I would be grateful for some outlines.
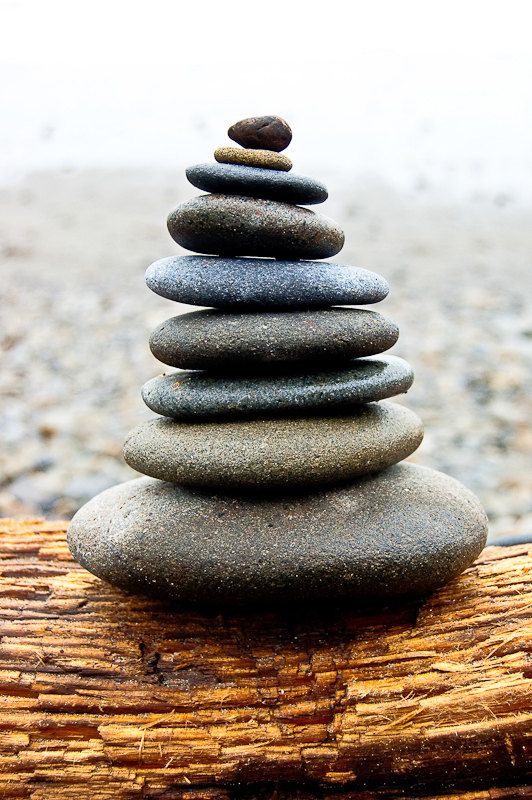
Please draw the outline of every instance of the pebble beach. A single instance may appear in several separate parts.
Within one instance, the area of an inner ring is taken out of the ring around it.
[[[127,430],[150,417],[138,388],[165,369],[151,354],[147,344],[149,332],[165,318],[190,309],[147,292],[144,270],[157,257],[184,253],[159,223],[173,206],[191,196],[182,171],[42,171],[0,191],[1,214],[0,251],[3,278],[0,437],[0,516],[70,517],[90,498],[107,487],[136,476],[123,460],[121,450]],[[532,235],[527,211],[506,195],[481,194],[450,204],[428,196],[424,187],[402,195],[375,179],[364,179],[354,188],[337,187],[316,169],[317,177],[328,183],[332,198],[321,210],[341,223],[347,244],[333,261],[353,264],[383,274],[391,287],[390,295],[375,308],[398,324],[402,336],[389,353],[409,360],[416,377],[404,402],[421,417],[425,427],[425,442],[408,460],[447,472],[476,493],[489,515],[491,540],[532,531],[531,418],[532,315],[530,309]]]

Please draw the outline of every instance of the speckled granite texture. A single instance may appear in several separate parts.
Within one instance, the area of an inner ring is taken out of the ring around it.
[[[215,160],[221,163],[225,163],[243,165],[274,170],[290,171],[292,167],[292,162],[286,155],[268,150],[260,149],[245,149],[237,147],[219,147],[214,152]]]
[[[331,219],[305,208],[275,201],[230,195],[211,194],[197,197],[179,205],[168,217],[168,229],[173,239],[186,249],[207,254],[238,256],[261,256],[294,259],[308,259],[333,257],[342,249],[344,242],[344,233]]]
[[[328,483],[337,482],[380,470],[405,458],[417,449],[423,436],[421,420],[412,412],[396,403],[383,402],[365,405],[352,410],[349,416],[265,419],[199,423],[182,423],[163,417],[140,424],[129,433],[124,445],[124,457],[130,466],[146,475],[190,486],[268,488],[294,486],[316,487]]]
[[[328,196],[327,188],[320,182],[311,178],[288,172],[234,164],[208,163],[191,166],[186,169],[187,178],[191,184],[203,191],[216,193],[241,195],[303,205],[315,204],[324,202]]]
[[[368,270],[330,262],[310,261],[289,261],[259,258],[225,258],[210,256],[177,256],[160,259],[148,267],[146,277],[147,286],[158,295],[180,302],[195,305],[238,309],[301,308],[324,307],[334,305],[360,305],[378,302],[388,294],[388,284],[382,276]]]
[[[261,365],[272,365],[281,363],[308,362],[313,365],[327,363],[380,353],[392,347],[398,339],[399,331],[395,324],[379,313],[363,309],[334,308],[318,310],[239,314],[212,310],[195,311],[168,319],[155,329],[150,338],[150,347],[154,356],[165,364],[186,369],[236,370],[244,366],[260,371]]]
[[[283,371],[277,370],[271,374],[213,375],[208,372],[177,372],[153,378],[142,387],[143,400],[155,413],[181,420],[191,420],[289,414],[348,412],[355,405],[384,399],[407,391],[413,382],[413,371],[407,362],[395,356],[380,356],[357,359],[347,362],[344,366],[319,372],[308,370],[297,371],[295,366]]]
[[[405,463],[390,468],[376,475],[311,494],[212,494],[146,478],[129,481],[104,492],[79,510],[69,527],[68,538],[73,555],[83,566],[102,578],[130,590],[158,594],[180,603],[219,606],[305,602],[345,599],[349,601],[381,597],[427,593],[461,573],[479,554],[486,540],[487,520],[478,500],[460,484],[442,473]]]

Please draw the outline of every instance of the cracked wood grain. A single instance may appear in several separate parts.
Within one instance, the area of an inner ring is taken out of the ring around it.
[[[494,800],[527,796],[530,754],[526,743],[532,720],[530,644],[531,564],[529,547],[487,548],[472,567],[457,580],[424,600],[391,603],[385,608],[315,610],[304,615],[291,609],[251,616],[208,615],[171,609],[156,600],[128,595],[100,581],[73,562],[65,542],[65,522],[0,521],[0,798],[38,800],[140,798],[204,800],[321,799],[363,800],[406,797]]]

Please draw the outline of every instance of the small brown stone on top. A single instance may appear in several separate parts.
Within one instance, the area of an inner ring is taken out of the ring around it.
[[[292,132],[288,124],[282,118],[275,116],[261,116],[248,118],[237,122],[228,129],[228,137],[244,147],[254,149],[266,149],[278,152],[282,151],[290,144],[292,137]]]

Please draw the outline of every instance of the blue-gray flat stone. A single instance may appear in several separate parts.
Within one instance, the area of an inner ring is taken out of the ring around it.
[[[404,463],[377,474],[342,486],[311,493],[264,495],[212,494],[146,478],[136,479],[109,489],[84,506],[69,524],[68,541],[73,555],[83,566],[101,578],[132,591],[159,595],[177,603],[219,607],[251,604],[310,603],[326,600],[364,601],[373,598],[427,593],[459,575],[480,553],[485,544],[487,519],[475,496],[455,480],[431,469]]]
[[[146,383],[142,390],[142,397],[150,409],[159,414],[181,420],[232,418],[262,415],[291,415],[324,411],[331,413],[347,410],[356,405],[384,399],[408,391],[413,381],[413,371],[406,361],[394,356],[380,356],[353,360],[344,366],[317,372],[287,370],[266,375],[244,375],[236,376],[214,375],[203,372],[179,372],[159,376]]]
[[[310,261],[288,261],[258,258],[234,258],[207,256],[179,256],[160,259],[147,268],[146,283],[151,290],[166,298],[187,304],[220,308],[309,308],[336,305],[358,305],[378,302],[388,295],[389,285],[382,276],[364,269],[330,262]]]
[[[234,313],[212,310],[195,311],[168,319],[154,330],[150,338],[150,347],[154,356],[165,364],[185,369],[239,370],[243,367],[258,370],[262,367],[302,361],[319,365],[333,361],[342,361],[383,352],[393,346],[398,339],[399,331],[393,322],[377,312],[361,309],[329,308],[320,310],[253,313]]]
[[[377,472],[405,458],[417,449],[423,438],[421,421],[413,412],[398,404],[383,402],[354,407],[347,416],[293,417],[192,423],[176,421],[161,417],[139,425],[130,432],[124,444],[124,458],[130,466],[142,473],[163,480],[191,486],[242,488],[306,487],[349,480],[359,475]]]
[[[275,201],[223,194],[210,194],[197,197],[178,206],[168,217],[168,229],[173,239],[184,248],[200,253],[236,256],[268,256],[291,259],[319,259],[336,255],[344,245],[344,233],[331,219],[305,208]]]
[[[328,196],[327,188],[320,182],[310,178],[287,172],[241,165],[213,163],[207,163],[187,167],[186,174],[189,182],[200,190],[213,193],[241,195],[303,205],[317,204],[325,201]]]

